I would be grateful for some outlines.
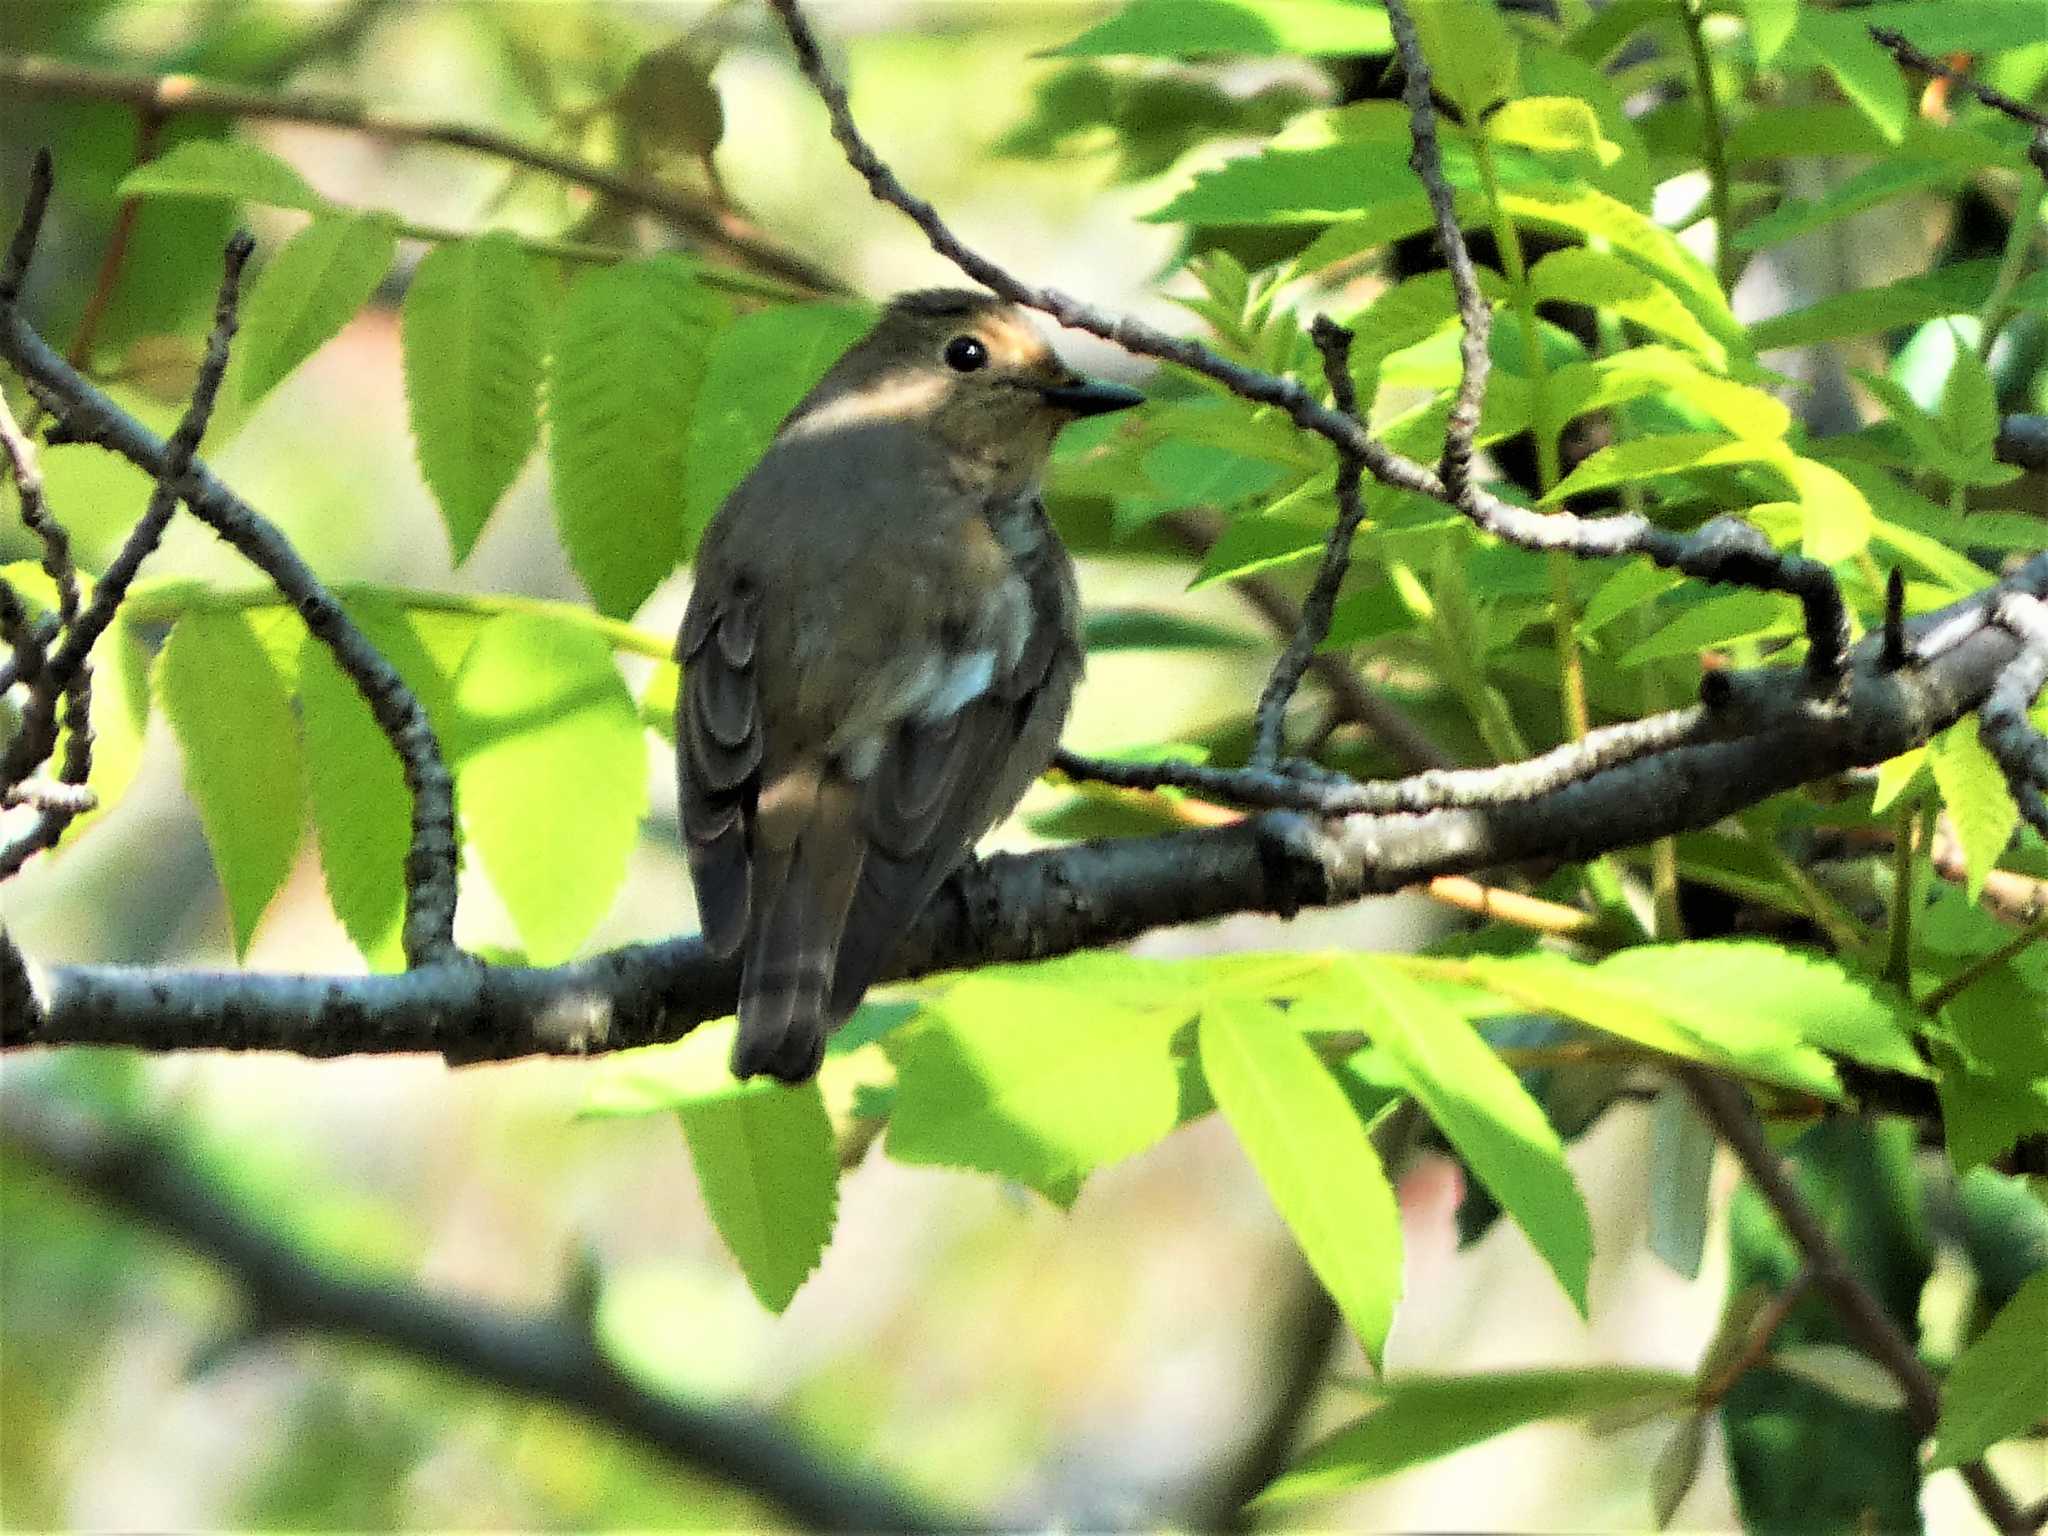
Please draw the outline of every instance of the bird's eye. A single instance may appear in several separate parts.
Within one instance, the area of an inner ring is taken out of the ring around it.
[[[943,355],[947,364],[955,370],[964,373],[974,372],[986,366],[989,360],[989,354],[983,342],[973,336],[960,335],[948,342]]]

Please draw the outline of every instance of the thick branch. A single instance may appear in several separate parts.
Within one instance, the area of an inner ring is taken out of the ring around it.
[[[1363,814],[1325,820],[1279,811],[1218,828],[991,858],[962,872],[921,917],[889,970],[892,977],[1039,958],[1122,942],[1156,928],[1252,911],[1283,915],[1400,889],[1424,880],[1532,860],[1577,860],[1699,827],[1804,783],[1899,755],[1978,707],[2020,647],[2002,625],[1961,621],[2008,591],[2048,592],[2048,553],[1994,589],[1913,625],[1946,633],[1934,654],[1902,669],[1883,666],[1878,635],[1855,648],[1839,697],[1816,701],[1794,668],[1723,675],[1715,708],[1742,728],[1724,739],[1689,740],[1518,801],[1413,814]],[[709,957],[695,937],[619,950],[553,969],[433,967],[399,976],[315,977],[72,966],[49,969],[30,996],[0,997],[0,1045],[117,1044],[160,1050],[203,1048],[285,1050],[313,1056],[424,1050],[461,1062],[611,1050],[675,1039],[734,1007],[736,967]]]
[[[0,55],[0,93],[125,103],[143,114],[203,113],[239,119],[285,121],[340,128],[395,143],[431,144],[474,152],[554,176],[659,217],[733,261],[815,293],[843,293],[844,285],[828,272],[771,239],[744,217],[684,188],[617,171],[469,124],[375,112],[356,100],[335,94],[283,93],[206,82],[186,75],[156,77],[120,73],[49,57]]]
[[[1688,1066],[1679,1072],[1703,1114],[1743,1166],[1757,1192],[1771,1208],[1850,1333],[1902,1388],[1914,1426],[1924,1435],[1932,1432],[1940,1415],[1938,1385],[1901,1330],[1858,1276],[1793,1182],[1778,1154],[1771,1148],[1742,1090],[1729,1080]],[[1959,1469],[1988,1519],[2005,1536],[2023,1536],[2034,1528],[2003,1485],[1981,1459]]]
[[[837,1531],[939,1531],[961,1526],[878,1480],[830,1463],[764,1414],[721,1408],[655,1393],[633,1381],[607,1358],[585,1319],[570,1312],[526,1313],[477,1300],[442,1296],[397,1280],[354,1278],[319,1264],[295,1245],[229,1202],[163,1141],[63,1113],[16,1094],[0,1100],[0,1143],[112,1209],[156,1229],[224,1269],[245,1296],[251,1334],[304,1333],[353,1339],[388,1348],[496,1388],[566,1407],[700,1473],[733,1484],[779,1508],[804,1528]]]

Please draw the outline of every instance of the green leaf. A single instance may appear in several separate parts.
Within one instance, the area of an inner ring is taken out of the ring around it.
[[[1434,91],[1457,107],[1465,124],[1478,126],[1487,110],[1514,93],[1519,74],[1516,41],[1497,7],[1484,0],[1432,0],[1426,5],[1412,8],[1415,30],[1428,63]]]
[[[1680,297],[1712,334],[1732,349],[1746,349],[1747,341],[1713,272],[1668,231],[1624,202],[1586,186],[1531,184],[1503,189],[1501,207],[1518,222],[1554,233],[1605,241],[1617,252],[1642,265]]]
[[[2002,770],[1981,743],[1976,716],[1969,716],[1940,733],[1929,744],[1929,762],[1944,805],[1952,820],[1965,860],[1968,895],[1973,902],[1980,897],[1987,876],[2004,853],[2019,823],[2019,813]]]
[[[333,205],[314,190],[290,165],[252,144],[236,140],[190,140],[127,173],[116,189],[118,195],[232,199],[319,214],[333,212]]]
[[[763,1306],[780,1314],[816,1266],[832,1233],[837,1208],[838,1162],[832,1129],[817,1082],[798,1085],[762,1084],[738,1093],[685,1106],[678,1113],[706,1208]]]
[[[239,396],[244,405],[258,400],[335,335],[368,302],[390,268],[396,248],[393,226],[383,215],[348,215],[317,218],[278,251],[261,270],[242,308],[240,336],[234,358],[240,379]]]
[[[1381,54],[1391,50],[1391,34],[1383,6],[1352,0],[1132,0],[1122,10],[1051,53],[1069,57],[1136,55],[1172,58],[1199,58],[1225,54],[1270,55],[1336,55]]]
[[[229,909],[237,955],[246,954],[256,924],[288,875],[299,845],[304,819],[304,757],[286,686],[266,649],[242,613],[200,611],[179,619],[156,662],[154,690],[183,749],[186,785],[200,816]]]
[[[1181,1122],[1183,1070],[1173,1051],[1174,1038],[1192,1022],[1201,996],[1188,970],[1109,955],[1082,955],[1046,967],[977,972],[928,1007],[932,1022],[909,1039],[885,1148],[897,1162],[968,1167],[1017,1180],[1062,1205],[1070,1205],[1089,1172],[1149,1147]]]
[[[1750,328],[1751,343],[1760,351],[1799,346],[1916,325],[1946,315],[1976,312],[1988,298],[1998,263],[1994,257],[1948,265],[1885,285],[1831,296],[1806,307],[1754,323]]]
[[[537,442],[548,314],[547,296],[535,262],[511,235],[495,232],[433,248],[415,270],[403,304],[402,335],[406,395],[415,449],[422,475],[442,512],[457,565],[467,558],[492,510],[523,466]]]
[[[2000,425],[1996,386],[1987,367],[1972,346],[1957,346],[1941,396],[1938,418],[1954,452],[1965,461],[1989,461]]]
[[[1727,350],[1669,287],[1638,265],[1617,255],[1584,247],[1569,247],[1546,254],[1528,273],[1529,283],[1537,303],[1579,303],[1608,311],[1700,353],[1718,370],[1727,365]]]
[[[1892,55],[1872,38],[1868,30],[1870,19],[1862,13],[1839,13],[1804,7],[1792,45],[1792,57],[1807,67],[1819,67],[1834,77],[1846,97],[1856,105],[1890,144],[1902,141],[1912,110],[1901,69]]]
[[[1530,954],[1509,960],[1478,958],[1463,963],[1462,973],[1516,1005],[1551,1012],[1663,1054],[1726,1066],[1741,1073],[1836,1101],[1844,1095],[1835,1071],[1823,1053],[1798,1039],[1798,1031],[1774,1013],[1746,1013],[1717,1006],[1717,991],[1684,997],[1659,982],[1544,954]]]
[[[1556,1418],[1581,1418],[1621,1408],[1681,1407],[1693,1392],[1692,1378],[1680,1372],[1624,1367],[1598,1367],[1583,1370],[1545,1369],[1474,1373],[1454,1376],[1401,1375],[1385,1378],[1372,1390],[1381,1405],[1311,1447],[1294,1466],[1258,1497],[1261,1504],[1339,1491],[1445,1455],[1525,1425]]]
[[[1204,224],[1313,223],[1336,221],[1385,207],[1402,209],[1403,233],[1410,211],[1419,200],[1427,221],[1427,198],[1405,162],[1377,141],[1335,143],[1306,148],[1274,146],[1259,153],[1237,157],[1196,175],[1193,183],[1160,208],[1145,215],[1146,221]],[[1465,189],[1477,184],[1468,158],[1446,158],[1445,175],[1454,187]]]
[[[1961,179],[1965,172],[1945,163],[1908,160],[1887,160],[1851,175],[1818,198],[1788,202],[1736,231],[1732,244],[1741,251],[1756,251],[1801,235],[1913,192],[1928,189]]]
[[[1881,814],[1892,806],[1905,791],[1921,779],[1921,770],[1927,759],[1927,749],[1923,745],[1891,758],[1878,766],[1873,794],[1872,815]]]
[[[2022,1137],[2048,1133],[2048,1075],[2027,1081],[2005,1073],[1973,1071],[1951,1051],[1937,1045],[1937,1087],[1949,1157],[1959,1175],[1999,1158]]]
[[[2048,1416],[2048,1350],[2042,1347],[2048,1336],[2048,1270],[2035,1273],[1961,1355],[1945,1381],[1931,1464],[1934,1469],[1956,1466],[1976,1458],[1999,1441],[2020,1436]]]
[[[697,282],[693,266],[681,257],[667,255],[587,271],[570,291],[557,340],[549,387],[550,455],[557,520],[568,555],[603,613],[627,618],[678,563],[684,551],[686,423],[692,421],[714,333],[729,318],[725,302]]]
[[[458,808],[468,836],[510,914],[532,963],[551,966],[573,953],[605,913],[622,881],[647,800],[647,758],[637,708],[618,673],[606,638],[590,629],[521,613],[495,617],[481,629],[456,678],[457,726],[454,743]]]
[[[1757,62],[1760,66],[1767,67],[1774,61],[1796,29],[1799,18],[1798,0],[1741,0]]]
[[[1203,1009],[1199,1033],[1201,1062],[1209,1088],[1303,1250],[1303,1254],[1378,1368],[1401,1284],[1402,1236],[1397,1201],[1369,1136],[1342,1089],[1300,1034],[1271,1006],[1245,1000],[1224,1000]]]
[[[809,304],[769,308],[742,317],[714,337],[690,425],[683,471],[685,510],[682,555],[687,559],[717,509],[764,453],[785,418],[846,350],[874,324],[874,312],[863,305]]]
[[[1675,1273],[1689,1280],[1698,1277],[1711,1211],[1712,1173],[1718,1143],[1682,1088],[1668,1083],[1657,1094],[1652,1107],[1650,1165],[1649,1248]]]
[[[1604,134],[1598,114],[1590,103],[1574,98],[1555,96],[1529,96],[1509,101],[1485,121],[1485,133],[1494,141],[1539,151],[1580,153],[1592,157],[1603,169],[1621,158],[1624,149]]]
[[[1489,1191],[1522,1228],[1583,1316],[1586,1309],[1586,1285],[1592,1250],[1592,1234],[1584,1200],[1565,1162],[1563,1144],[1542,1110],[1515,1075],[1463,1017],[1401,971],[1359,957],[1352,966],[1364,1030],[1385,1053],[1397,1075]]]
[[[1547,397],[1554,420],[1569,418],[1647,396],[1691,412],[1737,437],[1782,439],[1789,429],[1792,414],[1784,404],[1765,391],[1706,371],[1695,357],[1664,346],[1647,345],[1559,368],[1551,376]]]

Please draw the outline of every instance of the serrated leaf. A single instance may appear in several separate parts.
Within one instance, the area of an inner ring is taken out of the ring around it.
[[[1677,616],[1623,654],[1618,665],[1628,669],[1663,659],[1696,656],[1702,651],[1723,648],[1747,641],[1792,635],[1801,632],[1802,622],[1798,602],[1786,594],[1754,591],[1739,591],[1706,598],[1687,607]]]
[[[313,189],[290,165],[252,144],[236,140],[190,140],[127,173],[115,191],[121,196],[151,196],[231,199],[320,214],[333,211],[333,205]]]
[[[153,680],[155,693],[183,749],[186,786],[198,810],[228,906],[237,955],[245,954],[257,923],[290,871],[303,830],[305,789],[302,748],[287,689],[263,643],[242,613],[199,611],[179,619],[159,656]]]
[[[1584,247],[1569,247],[1546,254],[1528,273],[1529,283],[1537,303],[1579,303],[1608,311],[1702,354],[1718,369],[1727,366],[1727,351],[1671,289],[1633,262],[1613,254]]]
[[[686,432],[695,410],[713,337],[730,315],[724,301],[698,283],[688,260],[666,255],[586,272],[570,291],[558,333],[549,387],[550,458],[558,523],[568,555],[602,612],[627,618],[678,563],[684,551]]]
[[[686,559],[722,502],[756,464],[789,413],[847,349],[873,325],[874,313],[863,305],[809,304],[769,308],[743,317],[717,334],[710,348],[694,414],[690,422],[684,473],[685,516],[682,553]]]
[[[368,301],[389,270],[396,250],[392,223],[382,215],[339,215],[317,218],[274,255],[258,275],[242,308],[240,333],[234,356],[241,402],[254,403],[339,332]]]
[[[1624,1407],[1680,1406],[1692,1395],[1692,1378],[1677,1372],[1623,1367],[1597,1367],[1583,1370],[1551,1369],[1481,1372],[1455,1376],[1397,1375],[1374,1384],[1373,1395],[1383,1401],[1360,1419],[1319,1441],[1257,1498],[1260,1504],[1340,1491],[1484,1441],[1521,1426],[1555,1418],[1582,1418]]]
[[[1403,1246],[1398,1204],[1370,1137],[1341,1088],[1299,1033],[1270,1004],[1229,998],[1204,1008],[1199,1031],[1201,1063],[1209,1088],[1317,1275],[1377,1368],[1401,1286]]]
[[[1197,58],[1233,54],[1260,55],[1284,54],[1343,55],[1386,53],[1391,48],[1391,34],[1383,6],[1352,0],[1132,0],[1118,12],[1050,53],[1068,57],[1135,55],[1172,58]]]
[[[1941,395],[1938,418],[1953,450],[1963,459],[1981,461],[1990,459],[2000,424],[1996,386],[1988,368],[1972,346],[1958,346]]]
[[[1583,1315],[1593,1236],[1584,1200],[1564,1158],[1563,1144],[1541,1108],[1515,1075],[1463,1017],[1405,974],[1362,957],[1350,966],[1363,1028],[1385,1054],[1398,1077],[1492,1195],[1523,1230]]]
[[[769,1084],[684,1106],[677,1111],[706,1207],[762,1306],[780,1314],[821,1259],[836,1217],[839,1166],[831,1124],[816,1081],[796,1086]]]
[[[2048,1416],[2048,1351],[2041,1344],[2048,1336],[2048,1270],[2030,1277],[1984,1331],[1960,1356],[1943,1386],[1941,1415],[1935,1433],[1931,1467],[1954,1467],[1975,1458],[2001,1440],[2022,1434]]]
[[[467,558],[493,509],[537,444],[548,316],[547,296],[533,258],[509,235],[495,232],[435,247],[420,263],[407,290],[402,313],[402,341],[407,404],[418,465],[440,508],[457,565]]]
[[[1647,396],[1697,413],[1707,421],[1739,437],[1782,439],[1789,429],[1792,414],[1784,404],[1764,390],[1706,371],[1693,356],[1659,345],[1645,345],[1558,369],[1552,374],[1546,399],[1555,419],[1564,419]]]
[[[1981,743],[1977,717],[1969,716],[1940,733],[1929,744],[1928,762],[1964,855],[1968,894],[1973,902],[1980,896],[1986,879],[2003,854],[2019,824],[2019,812],[2001,768]]]
[[[469,840],[514,921],[532,964],[553,965],[574,952],[605,913],[622,881],[647,800],[647,757],[636,705],[618,674],[607,639],[590,629],[536,616],[507,613],[483,625],[455,681],[458,722],[454,735],[458,811]]]
[[[1062,1205],[1070,1204],[1090,1171],[1144,1150],[1181,1121],[1182,1071],[1172,1041],[1192,1020],[1200,1003],[1192,972],[1169,967],[1135,966],[1124,957],[1088,955],[1029,970],[986,971],[967,978],[929,1006],[931,1021],[907,1045],[886,1142],[887,1155],[899,1162],[967,1167],[1015,1179]]]
[[[1883,762],[1877,768],[1872,807],[1872,815],[1881,814],[1892,806],[1904,792],[1918,780],[1926,760],[1927,750],[1924,746],[1915,748]]]

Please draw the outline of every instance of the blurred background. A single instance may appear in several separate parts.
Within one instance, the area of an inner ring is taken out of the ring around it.
[[[690,1400],[764,1410],[829,1457],[1009,1524],[1214,1526],[1302,1440],[1355,1412],[1360,1373],[1227,1129],[1211,1117],[1089,1182],[1071,1213],[988,1180],[859,1156],[823,1266],[783,1317],[762,1311],[709,1225],[671,1122],[577,1122],[588,1067],[555,1061],[449,1070],[435,1061],[22,1053],[0,1064],[11,1085],[161,1118],[237,1206],[340,1270],[535,1314],[570,1305],[599,1272],[598,1334],[637,1380]],[[311,1336],[271,1337],[214,1267],[20,1161],[0,1165],[0,1514],[9,1529],[757,1527],[781,1517],[712,1476],[668,1463],[615,1433],[392,1351]],[[642,56],[689,33],[711,53],[726,129],[713,158],[717,186],[764,229],[870,296],[958,278],[902,220],[866,197],[757,6],[434,0],[13,0],[0,10],[0,51],[357,99],[382,112],[460,119],[602,159],[625,155],[615,106]],[[1177,232],[1137,218],[1230,139],[1135,169],[1084,141],[1051,160],[1005,153],[1058,64],[1041,55],[1112,9],[1083,0],[821,0],[813,7],[881,152],[969,240],[1018,271],[1174,327],[1193,323],[1161,292]],[[375,304],[243,420],[220,423],[207,457],[328,578],[580,599],[551,528],[545,465],[535,460],[457,572],[405,432],[396,306],[417,247],[409,246]],[[1646,1110],[1619,1106],[1573,1147],[1597,1233],[1588,1324],[1508,1224],[1459,1252],[1457,1169],[1426,1158],[1404,1180],[1408,1279],[1387,1362],[1398,1371],[1617,1361],[1691,1369],[1719,1317],[1726,1281],[1718,1217],[1697,1279],[1676,1276],[1645,1245]],[[39,960],[232,965],[228,921],[167,729],[151,725],[135,789],[86,839],[0,890],[9,930]],[[1315,1524],[1360,1528],[1639,1529],[1664,1427],[1527,1429],[1311,1512]],[[486,158],[311,126],[244,125],[328,197],[444,228],[589,229],[589,199]],[[54,147],[61,193],[32,278],[33,314],[54,339],[79,327],[137,145],[136,115],[118,104],[0,97],[0,203],[13,217],[34,145]],[[125,402],[159,422],[176,413],[232,212],[206,203],[145,206],[94,349]],[[1084,751],[1186,737],[1255,689],[1266,652],[1123,652],[1092,665],[1067,742]],[[592,947],[694,928],[664,747],[650,734],[655,806],[624,891]],[[1148,941],[1161,954],[1268,945],[1413,945],[1453,919],[1401,897],[1281,926],[1251,919]],[[311,845],[257,934],[248,964],[288,972],[361,969],[328,907]],[[95,566],[142,506],[140,482],[87,449],[49,452],[50,496]],[[1260,632],[1229,590],[1185,594],[1186,565],[1095,555],[1082,576],[1090,606],[1155,605]],[[243,585],[236,559],[185,519],[149,569]],[[1714,1531],[1736,1525],[1715,1450],[1676,1524]],[[465,893],[464,942],[507,940],[482,887]],[[683,575],[651,598],[637,624],[671,632],[688,587]],[[1126,361],[1066,337],[1083,366],[1136,377]],[[1947,1478],[1933,1488],[1946,1525],[1975,1519]],[[265,248],[295,227],[293,214],[252,212]],[[1023,847],[1044,789],[1000,840]],[[0,560],[26,554],[10,518]]]

